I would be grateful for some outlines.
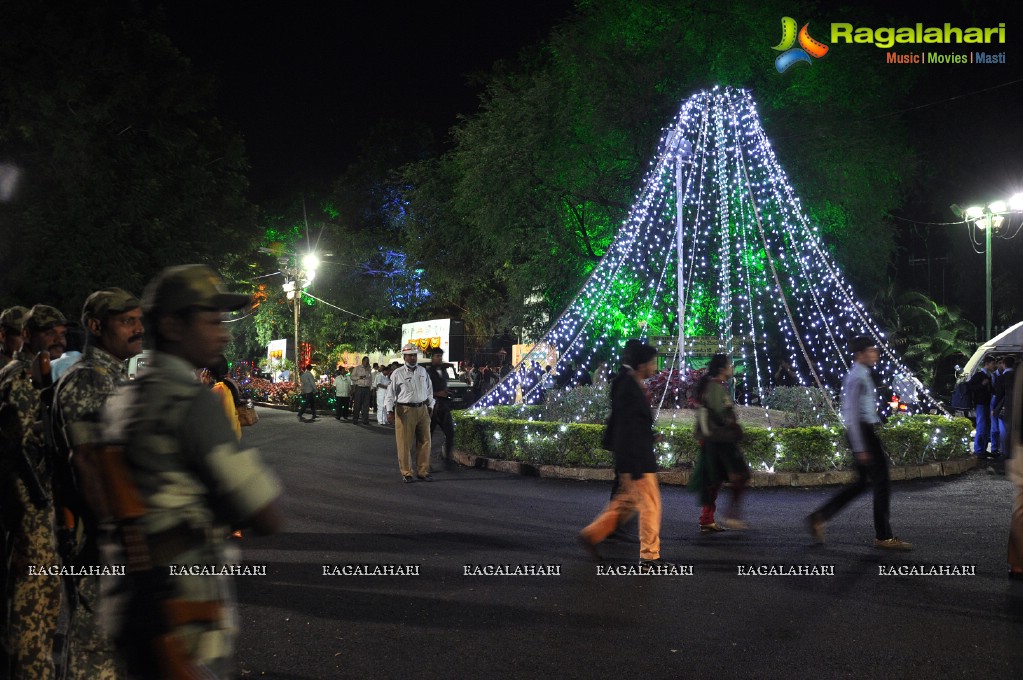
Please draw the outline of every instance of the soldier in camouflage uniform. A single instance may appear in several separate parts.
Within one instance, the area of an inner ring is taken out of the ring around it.
[[[217,275],[204,265],[188,265],[166,269],[147,287],[142,301],[148,345],[155,350],[153,359],[135,381],[118,390],[108,401],[103,415],[106,442],[123,450],[125,465],[146,509],[142,517],[152,569],[134,575],[124,620],[120,623],[116,641],[127,657],[130,674],[154,676],[161,652],[152,653],[154,635],[173,634],[180,642],[189,663],[207,668],[220,678],[237,676],[234,652],[238,629],[231,578],[223,575],[178,575],[182,569],[239,562],[237,549],[225,540],[231,528],[251,527],[258,533],[275,532],[280,522],[276,501],[281,489],[255,449],[242,450],[216,397],[196,379],[195,369],[213,363],[230,340],[221,313],[248,305],[249,296],[225,292]]]
[[[14,353],[21,350],[23,342],[22,335],[25,318],[29,312],[28,308],[20,306],[14,306],[4,310],[0,316],[0,332],[4,336],[0,348],[0,368],[12,360]]]
[[[8,557],[10,550],[9,533],[4,520],[3,498],[0,494],[0,677],[6,677],[8,660],[7,649],[7,632],[8,614],[7,607],[2,605],[6,599],[8,576]],[[0,315],[0,368],[8,364],[13,358],[14,353],[20,351],[23,343],[22,334],[24,319],[29,310],[21,306],[15,306],[4,310]]]
[[[30,566],[50,567],[59,565],[56,553],[52,496],[52,461],[46,447],[39,387],[33,384],[32,363],[40,353],[48,352],[52,359],[63,353],[66,320],[56,308],[36,304],[26,317],[23,333],[24,346],[0,372],[0,476],[6,525],[11,534],[10,570],[7,594],[9,604],[8,647],[10,658],[10,678],[54,678],[54,643],[61,600],[60,578],[30,574]]]
[[[97,545],[98,518],[85,506],[81,487],[94,482],[98,473],[93,466],[95,450],[101,443],[100,415],[104,404],[117,387],[129,381],[124,361],[142,351],[143,330],[141,304],[138,298],[118,287],[95,292],[87,298],[82,311],[82,324],[88,338],[83,357],[63,376],[56,387],[53,423],[57,448],[61,453],[57,463],[74,464],[74,471],[57,477],[76,481],[74,487],[61,490],[60,485],[54,490],[58,504],[73,510],[76,532],[64,558],[65,563],[87,566],[99,564]],[[124,677],[124,672],[110,642],[96,620],[99,580],[98,576],[70,576],[69,593],[73,597],[68,658],[68,678],[75,680],[113,680]]]

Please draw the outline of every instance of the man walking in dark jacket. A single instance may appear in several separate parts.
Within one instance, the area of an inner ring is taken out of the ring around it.
[[[991,433],[991,411],[993,391],[993,380],[996,360],[992,355],[984,356],[982,367],[969,379],[970,392],[974,400],[976,421],[975,428],[974,454],[979,458],[988,458],[988,445]]]
[[[596,545],[604,540],[624,521],[638,510],[640,530],[640,566],[653,570],[664,563],[660,558],[661,499],[656,474],[658,465],[654,451],[655,435],[653,429],[654,420],[645,394],[643,383],[656,372],[656,351],[652,346],[631,339],[624,350],[622,369],[611,385],[611,414],[606,438],[615,457],[615,468],[620,480],[620,489],[594,521],[580,532],[579,541],[593,556],[597,556]]]

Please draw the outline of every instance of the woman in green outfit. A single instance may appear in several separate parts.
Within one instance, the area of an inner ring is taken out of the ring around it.
[[[718,354],[713,356],[698,387],[701,406],[694,434],[700,442],[700,452],[688,488],[699,493],[702,510],[699,523],[701,533],[722,531],[726,528],[745,529],[746,525],[740,518],[740,505],[743,492],[750,477],[749,467],[739,446],[742,436],[742,430],[737,421],[733,403],[726,386],[733,374],[733,367],[727,354]],[[715,520],[716,501],[719,489],[726,480],[732,484],[732,501],[722,528]]]

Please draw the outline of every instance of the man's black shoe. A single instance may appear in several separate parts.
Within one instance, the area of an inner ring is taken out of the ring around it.
[[[426,475],[418,476],[418,479],[428,482],[432,482],[433,480],[432,476],[429,474]]]
[[[659,558],[655,559],[641,559],[639,565],[641,573],[648,574],[655,574],[663,570],[669,570],[676,565]]]
[[[410,475],[403,475],[402,478],[403,483],[410,483],[414,482],[414,478]]]

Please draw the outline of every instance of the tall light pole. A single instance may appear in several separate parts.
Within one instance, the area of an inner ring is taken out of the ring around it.
[[[962,210],[958,205],[953,204],[952,209],[955,214],[968,222],[973,221],[976,226],[985,232],[985,281],[986,311],[985,340],[992,337],[993,304],[992,297],[992,231],[1001,226],[1004,220],[1003,215],[1023,211],[1023,192],[1011,197],[1008,204],[1004,201],[995,201],[985,206],[972,206]]]
[[[292,301],[294,318],[294,346],[295,368],[297,372],[300,368],[300,339],[299,328],[300,306],[303,290],[311,284],[320,263],[318,256],[310,252],[299,260],[295,254],[294,267],[292,258],[287,256],[281,257],[279,261],[281,272],[285,277],[283,288],[288,299]]]

